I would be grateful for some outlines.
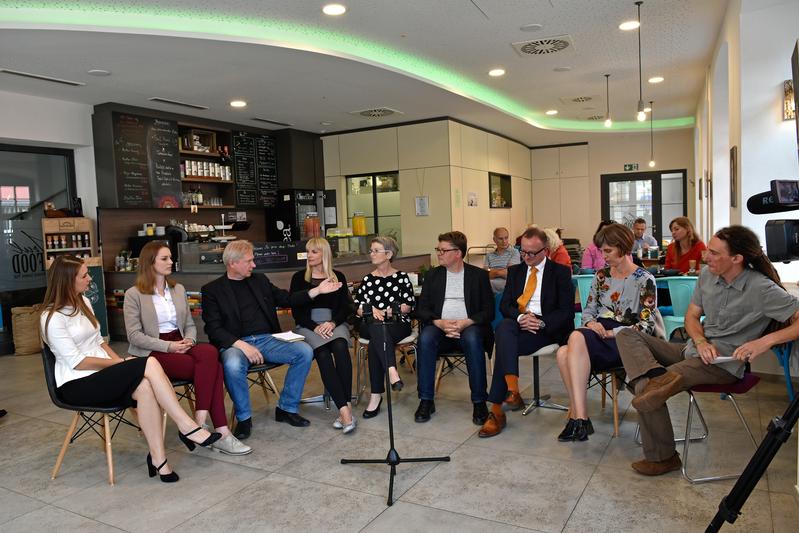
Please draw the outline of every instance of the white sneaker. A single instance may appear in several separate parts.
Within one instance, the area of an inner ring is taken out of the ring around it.
[[[342,422],[341,417],[337,417],[333,423],[332,426],[336,429],[340,429],[344,428],[344,424]]]
[[[229,435],[213,443],[211,446],[214,450],[229,455],[245,455],[252,452],[252,448],[249,446],[243,443],[230,433]]]

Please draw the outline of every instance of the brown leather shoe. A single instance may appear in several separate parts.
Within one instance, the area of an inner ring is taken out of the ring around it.
[[[640,412],[650,412],[662,406],[668,398],[678,393],[682,390],[681,386],[683,379],[681,375],[676,373],[667,371],[666,373],[650,380],[641,393],[636,396],[632,401],[632,405]]]
[[[507,396],[503,403],[503,407],[505,407],[510,411],[517,411],[525,408],[525,404],[519,392],[509,391]]]
[[[487,421],[484,423],[479,432],[479,437],[483,438],[492,437],[499,434],[506,425],[506,417],[504,413],[498,417],[493,411],[489,412]]]
[[[671,458],[661,461],[651,461],[643,460],[635,462],[631,464],[632,468],[637,472],[643,475],[650,476],[656,476],[680,469],[682,465],[679,453],[675,452]]]

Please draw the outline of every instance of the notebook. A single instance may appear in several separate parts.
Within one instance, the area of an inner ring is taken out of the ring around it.
[[[296,342],[305,340],[304,336],[303,336],[290,331],[280,333],[272,334],[273,337],[279,340],[286,342]]]

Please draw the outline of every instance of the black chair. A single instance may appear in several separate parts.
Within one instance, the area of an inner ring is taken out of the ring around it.
[[[45,378],[50,398],[57,407],[76,412],[68,429],[50,479],[55,479],[59,471],[69,444],[91,429],[104,440],[108,469],[109,484],[114,486],[114,473],[111,441],[121,423],[139,429],[139,427],[124,418],[125,407],[117,406],[100,407],[72,405],[65,402],[58,394],[54,375],[55,357],[48,346],[44,343],[42,353]],[[80,428],[76,429],[79,419],[83,419],[83,423]],[[97,427],[101,422],[103,427],[102,435]],[[111,422],[116,422],[112,432],[111,428]]]
[[[259,385],[263,392],[266,401],[269,402],[268,392],[271,392],[277,396],[277,388],[269,372],[269,371],[282,365],[282,363],[276,363],[267,362],[257,365],[251,365],[248,370],[247,375],[247,379],[249,383],[248,388],[252,388],[255,385]],[[236,421],[235,414],[235,405],[232,405],[229,417],[231,431],[235,428]]]

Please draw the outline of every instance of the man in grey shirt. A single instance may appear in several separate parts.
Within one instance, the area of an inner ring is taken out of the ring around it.
[[[617,343],[624,366],[636,394],[633,405],[638,411],[645,459],[632,463],[633,470],[645,475],[659,475],[681,468],[680,456],[676,451],[672,426],[666,402],[669,397],[699,384],[731,384],[744,375],[745,363],[767,352],[774,346],[799,337],[799,302],[782,287],[777,273],[762,250],[757,236],[744,226],[731,226],[719,230],[709,242],[706,258],[707,268],[702,271],[685,317],[685,328],[690,338],[686,344],[673,343],[631,330],[624,330],[617,335]],[[765,335],[766,328],[774,322],[791,324]],[[732,357],[728,362],[717,362],[719,357]],[[699,320],[703,314],[705,318],[704,324]]]
[[[494,294],[499,294],[503,292],[506,284],[507,272],[507,267],[521,263],[519,251],[514,247],[510,246],[509,239],[509,231],[503,227],[497,227],[493,233],[493,240],[496,246],[495,252],[486,253],[484,266],[488,271],[489,277]]]
[[[650,247],[657,248],[657,241],[653,236],[645,234],[647,227],[646,219],[638,217],[633,223],[633,233],[635,238],[632,249],[632,254],[636,255],[638,250],[641,249],[645,257]]]

